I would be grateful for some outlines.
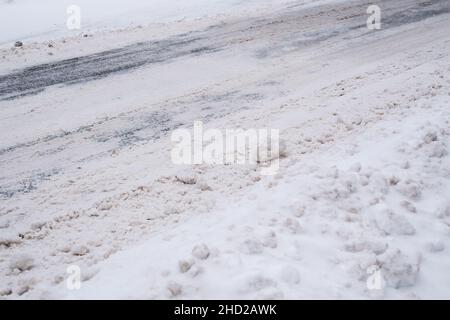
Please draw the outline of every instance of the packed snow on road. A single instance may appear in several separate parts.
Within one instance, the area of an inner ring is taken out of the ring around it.
[[[450,0],[291,0],[97,1],[1,0],[0,5],[0,271],[0,299],[450,299],[450,11]]]

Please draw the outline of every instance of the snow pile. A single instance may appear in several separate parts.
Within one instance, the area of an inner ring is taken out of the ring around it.
[[[448,271],[450,257],[445,253],[449,246],[450,203],[447,196],[450,189],[450,158],[447,154],[450,143],[450,96],[439,96],[417,102],[416,107],[395,113],[389,119],[366,129],[317,154],[309,155],[277,176],[264,180],[249,191],[246,199],[232,205],[222,204],[221,209],[206,216],[193,218],[171,229],[160,232],[138,247],[119,253],[101,265],[101,272],[92,280],[84,283],[81,291],[71,293],[66,297],[137,298],[234,298],[251,299],[296,298],[445,298],[449,294],[441,284],[450,282]],[[386,286],[371,291],[366,282],[373,267],[379,268]]]

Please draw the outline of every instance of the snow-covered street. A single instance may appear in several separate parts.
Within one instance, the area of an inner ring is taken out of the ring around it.
[[[381,30],[368,30],[366,23],[370,1],[334,0],[249,1],[245,6],[238,1],[212,1],[209,8],[199,0],[176,10],[167,5],[153,24],[142,22],[146,12],[159,6],[136,7],[129,13],[139,25],[106,27],[93,18],[90,32],[71,33],[51,32],[46,25],[35,26],[39,34],[16,32],[27,37],[22,47],[15,47],[9,36],[0,40],[0,105],[0,299],[132,299],[450,299],[450,43],[450,0],[381,0]],[[194,121],[202,121],[206,128],[224,130],[230,128],[279,128],[282,147],[279,172],[272,176],[262,176],[258,165],[176,165],[171,158],[171,134],[178,128],[192,129]],[[69,290],[67,270],[75,265],[81,272],[81,289]],[[19,2],[0,4],[8,7],[24,5]]]

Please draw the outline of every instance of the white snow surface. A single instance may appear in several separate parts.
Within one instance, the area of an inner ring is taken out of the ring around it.
[[[35,95],[0,102],[0,166],[2,191],[11,195],[0,199],[0,299],[450,299],[450,14],[438,15],[422,21],[370,33],[365,28],[321,40],[309,47],[300,42],[306,37],[300,32],[313,30],[318,23],[323,30],[339,30],[335,22],[363,14],[368,2],[293,1],[302,4],[315,2],[302,20],[280,19],[259,29],[235,12],[242,2],[207,1],[214,9],[202,6],[206,1],[183,1],[179,11],[199,13],[198,5],[207,11],[230,6],[229,13],[219,18],[209,15],[198,20],[178,21],[178,11],[166,10],[163,2],[126,1],[137,24],[153,4],[165,22],[141,28],[97,31],[92,39],[75,35],[56,35],[48,49],[48,38],[13,50],[8,46],[0,48],[0,75],[18,68],[93,53],[144,40],[165,38],[178,33],[211,27],[218,22],[231,26],[223,33],[227,48],[205,55],[193,55],[84,83],[51,87]],[[194,120],[207,120],[206,127],[223,128],[279,128],[287,153],[280,159],[280,173],[262,178],[257,166],[176,166],[170,160],[170,137],[146,126],[151,120],[167,126],[178,122],[190,127]],[[29,27],[2,39],[9,42],[19,36],[33,37],[52,30],[49,24],[37,23],[32,34]],[[69,290],[66,285],[68,266],[81,267],[81,290]],[[0,24],[28,1],[0,4]],[[367,284],[372,266],[379,269],[385,285],[374,291]],[[121,7],[88,19],[93,25],[122,14]],[[122,135],[136,130],[136,137],[144,138],[155,135],[157,138],[130,143]],[[274,16],[273,6],[253,12],[256,17]],[[293,10],[271,1],[269,2],[282,13]],[[396,3],[413,3],[413,0],[403,0]]]
[[[449,170],[450,160],[440,152],[450,143],[449,114],[450,100],[447,95],[417,102],[420,107],[396,113],[381,123],[369,127],[341,140],[339,144],[298,161],[276,177],[265,179],[259,184],[247,190],[244,198],[234,203],[222,202],[207,216],[199,216],[180,223],[175,227],[158,232],[148,240],[133,248],[120,253],[98,266],[99,273],[80,290],[68,294],[66,298],[113,298],[164,299],[171,298],[216,299],[229,299],[237,297],[241,299],[406,298],[448,298],[450,256],[445,253],[450,244],[448,227],[444,222],[449,218],[450,202],[446,196],[450,190]],[[385,289],[369,291],[366,285],[369,266],[379,266],[386,283]],[[195,257],[194,252],[199,245],[208,248],[209,254],[206,259]],[[173,294],[172,288],[180,288],[179,293]],[[186,262],[190,266],[186,269],[181,268]],[[430,141],[429,137],[436,137],[436,141]]]
[[[227,14],[233,11],[239,11],[243,14],[262,8],[270,7],[276,4],[287,3],[287,0],[159,0],[26,0],[0,0],[0,44],[16,41],[37,38],[49,38],[102,29],[120,28],[157,23],[173,22],[179,20],[190,20],[202,18],[209,16],[218,16]],[[66,25],[69,15],[66,9],[73,5],[78,6],[81,10],[81,30],[69,30]]]

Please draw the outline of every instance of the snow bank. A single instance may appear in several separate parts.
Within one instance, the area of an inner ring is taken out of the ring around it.
[[[205,56],[191,56],[92,82],[48,89],[37,95],[0,103],[4,144],[13,148],[4,151],[1,160],[6,169],[2,186],[18,191],[2,199],[0,210],[0,299],[63,298],[381,298],[448,298],[450,258],[448,254],[450,217],[449,128],[450,85],[449,16],[442,16],[377,33],[358,30],[322,41],[311,47],[290,48],[293,33],[300,34],[313,26],[332,30],[338,17],[344,22],[366,8],[346,4],[294,15],[287,21],[284,13],[271,24],[259,16],[227,33],[225,51]],[[169,162],[171,143],[162,133],[179,123],[188,124],[200,114],[208,118],[211,128],[279,127],[288,152],[280,164],[280,174],[263,179],[255,168],[211,166],[179,167]],[[14,66],[41,61],[27,51],[46,51],[26,45],[20,49],[5,49],[5,65]],[[117,31],[106,37],[79,37],[79,56],[91,48],[105,50],[105,43],[120,47]],[[81,267],[81,291],[68,291],[67,268]],[[137,29],[132,42],[149,40],[148,30]],[[381,274],[383,287],[378,288],[372,276]],[[128,145],[130,137],[149,138]],[[261,58],[259,51],[276,53]],[[228,26],[220,18],[213,23]]]
[[[439,285],[450,281],[447,269],[450,263],[450,257],[444,252],[450,245],[447,225],[450,205],[445,196],[450,188],[448,173],[450,162],[447,151],[450,146],[450,96],[439,96],[417,102],[418,107],[397,112],[387,120],[352,135],[335,146],[317,154],[308,156],[282,174],[265,180],[248,191],[248,198],[233,204],[224,203],[206,217],[193,218],[173,228],[164,230],[136,248],[117,254],[101,265],[101,272],[78,292],[70,293],[68,298],[175,298],[214,299],[233,298],[244,299],[315,298],[394,298],[402,297],[441,298],[448,297],[447,287]],[[374,291],[367,284],[372,267],[380,270],[384,285]],[[436,153],[436,148],[446,151]]]

